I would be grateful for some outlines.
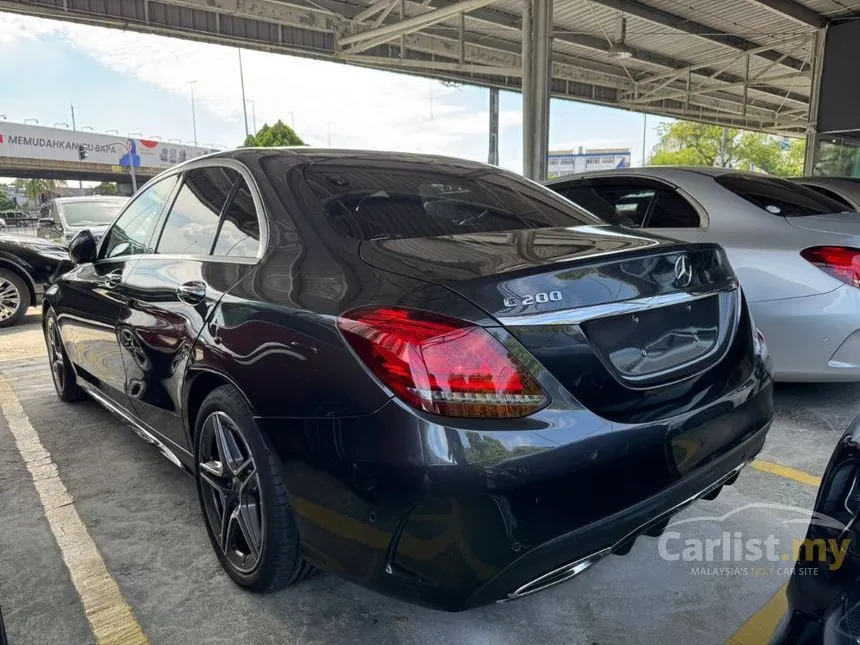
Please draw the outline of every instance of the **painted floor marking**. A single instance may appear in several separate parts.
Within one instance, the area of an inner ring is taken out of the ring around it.
[[[149,641],[109,571],[96,546],[76,510],[71,496],[60,479],[57,468],[41,441],[7,380],[0,375],[0,408],[37,490],[45,515],[82,604],[92,632],[98,645],[147,645]]]

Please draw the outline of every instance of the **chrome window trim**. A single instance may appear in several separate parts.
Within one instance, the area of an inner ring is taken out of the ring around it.
[[[176,174],[173,172],[166,172],[158,175],[147,182],[136,192],[120,210],[113,221],[98,241],[96,258],[95,262],[106,260],[112,260],[120,258],[127,258],[138,257],[142,254],[133,254],[117,256],[110,258],[102,257],[102,249],[104,242],[109,236],[118,221],[124,214],[140,197],[144,192],[156,184]],[[170,190],[162,207],[153,230],[144,242],[148,247],[152,240],[152,235],[158,227],[164,214],[165,208],[169,202],[171,205],[177,189],[181,182],[179,180]]]
[[[158,232],[156,239],[160,239],[165,224],[179,191],[184,184],[185,178],[185,173],[201,168],[226,167],[239,173],[248,186],[253,202],[260,232],[260,238],[256,256],[185,255],[181,254],[156,254],[154,246],[151,253],[141,254],[136,257],[184,258],[211,260],[216,259],[220,262],[232,262],[244,264],[255,263],[264,257],[269,241],[268,212],[264,206],[260,189],[253,175],[244,164],[233,159],[219,157],[190,160],[159,175],[147,184],[159,179],[174,175],[180,175],[179,180],[169,198],[169,207],[162,212],[156,228]]]

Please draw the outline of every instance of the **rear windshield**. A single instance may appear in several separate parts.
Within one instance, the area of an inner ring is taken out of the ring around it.
[[[394,164],[365,159],[350,159],[314,163],[305,168],[304,177],[323,208],[324,217],[340,234],[366,241],[440,236],[457,234],[601,224],[599,220],[548,190],[505,171],[458,166],[454,164],[405,162]]]
[[[727,174],[714,178],[719,184],[771,214],[784,217],[808,216],[844,212],[845,206],[834,200],[809,188],[789,181],[765,176],[757,177],[742,175]]]

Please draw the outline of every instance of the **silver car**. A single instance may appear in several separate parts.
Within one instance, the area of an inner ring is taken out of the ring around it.
[[[860,178],[845,177],[813,176],[809,177],[792,178],[791,181],[803,185],[840,202],[846,209],[860,211]]]
[[[47,217],[43,217],[38,220],[37,236],[66,246],[78,231],[88,229],[97,237],[107,229],[108,225],[112,223],[119,211],[127,202],[129,198],[116,196],[95,196],[66,197],[54,199]]]
[[[548,186],[607,221],[648,230],[681,240],[718,242],[726,249],[750,306],[756,324],[763,333],[773,356],[776,380],[785,381],[860,381],[860,212],[846,212],[846,206],[802,185],[773,177],[718,168],[649,167],[573,175],[548,182]]]

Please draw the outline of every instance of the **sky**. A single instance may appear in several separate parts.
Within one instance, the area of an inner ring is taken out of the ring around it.
[[[41,126],[71,126],[70,104],[74,106],[77,127],[102,132],[115,130],[121,135],[193,142],[191,91],[193,86],[198,144],[208,147],[231,148],[245,140],[237,48],[0,13],[0,88],[0,119],[17,122],[36,118]],[[284,119],[310,145],[437,153],[485,161],[488,153],[488,89],[471,86],[449,87],[430,79],[278,54],[242,50],[242,58],[249,128]],[[590,104],[552,99],[550,119],[550,150],[583,147],[631,147],[634,166],[641,163],[644,115]],[[500,165],[521,172],[522,131],[521,97],[518,93],[500,92]],[[651,115],[647,120],[646,148],[649,153],[657,141],[657,125],[666,120]]]

